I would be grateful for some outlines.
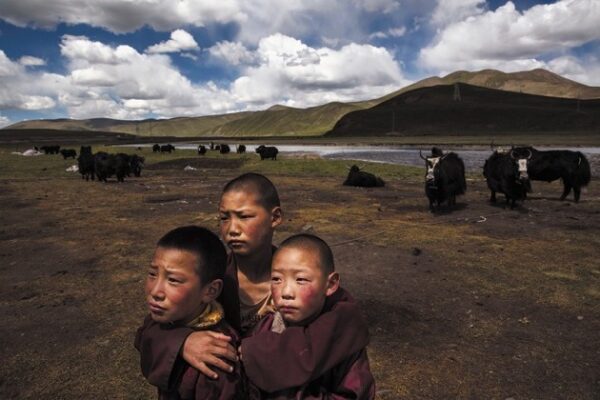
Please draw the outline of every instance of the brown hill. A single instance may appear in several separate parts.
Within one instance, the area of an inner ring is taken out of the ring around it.
[[[534,95],[491,89],[461,83],[453,85],[441,85],[417,89],[397,96],[369,109],[352,112],[341,118],[327,136],[415,135],[428,134],[446,135],[451,134],[474,134],[540,132],[596,132],[600,135],[600,99],[590,100],[569,99]]]

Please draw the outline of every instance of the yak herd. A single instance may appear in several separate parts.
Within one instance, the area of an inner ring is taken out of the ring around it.
[[[540,151],[530,146],[514,147],[507,149],[496,148],[492,147],[492,153],[483,165],[483,176],[491,193],[489,202],[496,203],[496,192],[504,195],[506,205],[513,209],[517,201],[523,201],[532,189],[531,180],[551,182],[561,178],[563,185],[563,190],[560,200],[564,200],[573,190],[575,203],[579,201],[582,188],[589,184],[591,177],[590,165],[585,156],[579,151],[559,150]],[[464,194],[466,190],[465,167],[461,158],[454,152],[445,153],[437,147],[432,147],[430,155],[426,156],[419,152],[420,157],[425,161],[425,193],[429,202],[429,209],[433,212],[440,209],[445,204],[450,207],[456,205],[456,196]],[[347,180],[342,184],[350,186],[373,187],[385,186],[383,180],[369,173],[362,171],[355,165],[350,168]]]
[[[559,200],[564,200],[573,190],[575,203],[580,200],[581,188],[589,184],[591,177],[590,164],[580,151],[560,150],[540,151],[530,146],[512,147],[507,149],[497,148],[492,145],[492,153],[484,163],[483,174],[490,192],[490,202],[497,203],[496,193],[502,193],[505,198],[505,205],[513,209],[518,201],[524,201],[532,188],[531,181],[536,180],[550,182],[561,179],[563,184],[563,191]],[[444,153],[439,147],[432,147],[430,155],[424,156],[420,150],[419,155],[425,162],[425,193],[429,203],[429,209],[433,212],[445,205],[452,207],[456,205],[456,197],[465,193],[467,187],[463,160],[454,152]],[[112,154],[104,152],[92,153],[91,146],[81,146],[79,157],[77,157],[79,171],[83,179],[107,182],[108,177],[115,176],[120,183],[132,174],[139,178],[144,162],[144,157],[122,153]],[[353,165],[349,168],[349,172],[343,185],[362,187],[381,187],[386,184],[382,179]],[[205,155],[209,149],[225,155],[232,151],[228,144],[215,144],[211,142],[209,146],[199,145],[197,149],[198,155]],[[78,155],[74,149],[60,149],[60,146],[43,146],[39,149],[47,154],[60,154],[65,158],[74,158]],[[268,159],[275,160],[279,151],[276,147],[261,145],[254,150],[262,160]],[[160,145],[155,143],[152,147],[153,152],[170,153],[176,149],[172,144]],[[241,154],[246,152],[246,146],[241,144],[236,146],[236,153]]]

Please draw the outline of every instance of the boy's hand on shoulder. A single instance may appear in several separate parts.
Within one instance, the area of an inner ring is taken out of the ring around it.
[[[230,343],[231,338],[221,333],[210,331],[197,331],[189,335],[185,341],[183,347],[182,355],[185,361],[189,363],[191,366],[210,378],[217,379],[218,375],[213,371],[215,367],[226,372],[233,372],[233,367],[224,360],[229,360],[235,363],[238,359],[236,350]]]

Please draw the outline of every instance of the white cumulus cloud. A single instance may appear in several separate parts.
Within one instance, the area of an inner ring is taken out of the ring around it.
[[[37,57],[31,56],[22,56],[19,60],[19,64],[23,65],[24,66],[42,66],[46,65],[46,62],[42,59]]]
[[[209,53],[214,57],[235,66],[245,64],[253,64],[256,60],[256,56],[241,43],[238,42],[222,41],[209,48]]]
[[[312,106],[334,101],[345,101],[375,98],[395,90],[408,83],[393,56],[386,49],[367,45],[350,44],[338,50],[328,48],[312,48],[298,40],[281,34],[275,34],[261,40],[256,52],[261,64],[246,69],[243,75],[234,82],[231,90],[234,97],[240,102],[252,104],[271,104],[280,103],[298,107]]]
[[[171,37],[170,40],[154,45],[150,46],[145,52],[152,53],[168,53],[186,51],[198,49],[198,45],[193,36],[184,30],[178,29],[171,33]]]
[[[462,21],[469,17],[479,15],[484,12],[484,8],[482,6],[487,2],[484,0],[437,0],[436,8],[433,11],[431,19],[432,24],[436,26],[445,26],[457,22]]]
[[[494,11],[489,11],[449,25],[441,30],[432,44],[421,50],[419,58],[420,63],[428,69],[447,72],[460,69],[498,68],[507,71],[512,71],[545,66],[544,56],[553,53],[562,52],[600,38],[600,3],[596,0],[562,0],[552,4],[535,6],[523,12],[517,10],[512,2],[508,2]]]

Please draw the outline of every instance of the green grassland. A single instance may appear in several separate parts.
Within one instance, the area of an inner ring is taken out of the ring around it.
[[[121,152],[143,156],[147,167],[176,160],[182,160],[181,169],[185,166],[185,160],[215,160],[214,168],[220,168],[217,161],[228,160],[241,160],[240,172],[246,172],[253,171],[268,175],[304,176],[325,177],[338,177],[344,179],[352,162],[344,160],[326,160],[310,156],[294,157],[278,156],[277,161],[267,160],[261,161],[257,154],[232,154],[222,155],[215,151],[209,152],[204,156],[198,156],[195,150],[178,150],[169,154],[153,153],[151,148],[145,147],[140,150],[130,147],[104,146],[93,146],[93,152],[105,151],[111,153],[117,153]],[[15,147],[3,146],[0,150],[0,179],[50,178],[79,176],[79,174],[65,171],[69,167],[78,163],[72,159],[64,160],[61,155],[44,155],[29,157],[13,154]],[[419,179],[423,173],[421,168],[388,164],[360,162],[368,171],[380,176],[384,179]],[[210,162],[204,164],[210,168]]]

